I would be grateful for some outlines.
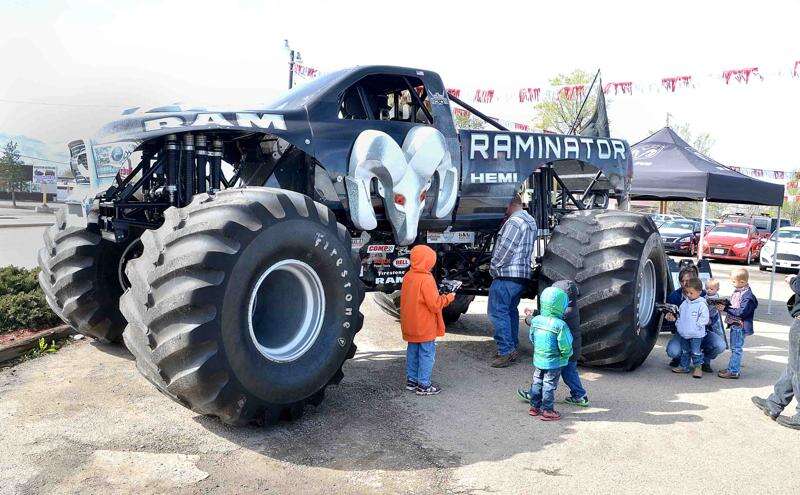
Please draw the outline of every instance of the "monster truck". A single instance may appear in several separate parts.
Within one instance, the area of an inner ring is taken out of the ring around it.
[[[653,307],[665,297],[665,255],[654,223],[646,216],[606,208],[611,200],[625,207],[632,168],[628,144],[618,139],[511,132],[457,98],[449,96],[438,74],[429,71],[385,66],[366,66],[329,73],[292,90],[269,105],[230,111],[173,105],[144,111],[134,109],[102,128],[95,137],[70,142],[71,163],[82,190],[47,232],[39,256],[41,285],[52,308],[79,332],[110,343],[124,338],[140,372],[164,394],[195,411],[235,424],[297,418],[307,404],[319,404],[328,385],[342,380],[342,364],[357,351],[352,340],[364,321],[359,309],[366,291],[395,294],[409,265],[409,245],[426,242],[438,252],[436,278],[462,281],[460,312],[474,296],[487,294],[491,279],[488,269],[492,246],[510,199],[522,185],[531,198],[527,206],[539,225],[539,251],[531,295],[554,280],[571,279],[580,284],[584,364],[629,369],[637,367],[652,349],[660,324]],[[498,130],[456,130],[450,104],[459,104]]]

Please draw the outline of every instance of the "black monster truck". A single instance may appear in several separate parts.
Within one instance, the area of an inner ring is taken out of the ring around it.
[[[328,385],[342,380],[342,364],[355,353],[354,337],[364,321],[359,309],[366,290],[395,294],[409,265],[408,245],[429,243],[439,254],[436,277],[463,281],[453,321],[476,295],[486,294],[491,281],[487,266],[509,200],[522,185],[530,196],[529,209],[538,222],[541,251],[535,260],[540,287],[559,279],[573,279],[580,285],[584,364],[632,369],[642,363],[652,348],[660,325],[653,306],[665,298],[666,259],[655,226],[648,217],[606,208],[610,199],[625,207],[631,168],[628,144],[616,139],[510,132],[448,93],[437,73],[413,69],[371,66],[333,72],[297,88],[268,106],[231,111],[171,106],[141,112],[136,109],[102,128],[95,138],[70,142],[71,162],[83,192],[45,233],[45,245],[39,253],[40,283],[52,308],[78,331],[103,341],[125,340],[142,374],[162,392],[195,411],[237,424],[299,417],[306,403],[319,404]],[[451,111],[453,101],[497,127],[497,131],[456,131]]]

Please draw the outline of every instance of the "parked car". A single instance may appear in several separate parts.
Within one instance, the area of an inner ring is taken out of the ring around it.
[[[722,217],[722,221],[726,223],[742,223],[751,225],[755,227],[758,233],[761,238],[767,238],[777,227],[777,219],[766,215],[753,215],[729,214]],[[787,226],[791,223],[786,219],[781,219],[781,226]]]
[[[674,253],[687,254],[693,256],[697,251],[699,241],[700,227],[700,223],[686,219],[678,220],[667,221],[659,225],[658,229],[663,241],[665,250],[669,253]]]
[[[759,257],[763,240],[753,225],[742,223],[729,223],[725,222],[717,225],[705,235],[702,248],[704,257],[723,260],[740,261],[748,264]]]
[[[763,246],[760,253],[759,268],[763,271],[776,265],[778,269],[783,268],[794,270],[800,270],[800,227],[783,227],[777,233],[773,233]],[[778,238],[777,249],[777,257],[776,254],[776,237]]]
[[[652,213],[648,215],[653,219],[657,226],[667,221],[671,221],[674,220],[683,219],[682,215],[664,214]]]

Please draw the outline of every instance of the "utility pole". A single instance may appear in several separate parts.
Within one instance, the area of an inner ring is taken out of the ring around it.
[[[284,48],[288,51],[289,55],[289,89],[293,88],[293,76],[295,63],[299,63],[303,61],[302,60],[300,52],[293,49],[290,45],[287,39],[284,40]]]

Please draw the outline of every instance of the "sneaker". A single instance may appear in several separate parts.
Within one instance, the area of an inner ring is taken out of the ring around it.
[[[495,357],[491,364],[491,367],[496,368],[503,368],[507,367],[511,364],[513,360],[512,356],[513,352],[506,355],[502,355]]]
[[[415,381],[409,379],[406,383],[405,388],[406,390],[411,391],[415,391],[418,387],[418,383]]]
[[[751,400],[763,413],[769,417],[774,420],[781,414],[779,413],[775,413],[770,409],[769,404],[767,400],[757,396],[752,396]]]
[[[568,396],[564,401],[564,403],[580,407],[589,407],[590,403],[589,402],[588,397],[585,396],[579,399],[576,399],[570,396]]]
[[[520,400],[525,402],[530,403],[530,398],[531,398],[529,389],[518,388],[517,393],[517,395]]]
[[[441,392],[441,388],[435,384],[431,384],[431,385],[425,388],[418,386],[415,392],[416,394],[421,396],[436,395]]]
[[[693,371],[692,376],[697,379],[701,379],[703,375],[702,367],[698,366],[696,366]]]
[[[792,417],[780,416],[776,417],[776,422],[781,425],[785,427],[793,429],[800,430],[800,416],[796,415]]]
[[[684,368],[679,366],[675,367],[674,366],[671,370],[672,372],[677,373],[684,374],[689,373],[692,371],[688,368]]]
[[[540,415],[541,413],[540,409],[539,409],[535,407],[531,407],[529,410],[529,415],[535,417]]]
[[[713,373],[714,371],[712,367],[711,367],[709,363],[703,363],[702,366],[702,371],[706,373]]]
[[[540,419],[543,421],[557,421],[561,419],[561,414],[554,410],[542,410]]]
[[[740,377],[739,373],[733,373],[726,369],[722,370],[718,373],[718,377],[726,379],[737,379]]]
[[[670,360],[669,366],[672,368],[678,367],[680,364],[680,358],[678,357],[679,358],[674,358]]]

